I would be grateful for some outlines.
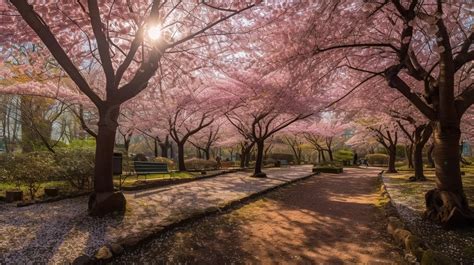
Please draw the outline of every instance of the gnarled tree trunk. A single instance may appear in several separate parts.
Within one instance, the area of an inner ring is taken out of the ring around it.
[[[461,133],[459,128],[459,124],[454,124],[451,126],[443,126],[438,121],[434,125],[434,153],[436,173],[436,180],[437,188],[429,191],[425,196],[427,209],[425,213],[425,217],[437,221],[445,227],[449,228],[465,224],[472,224],[474,221],[474,213],[469,209],[468,202],[463,190],[460,168],[459,141]]]
[[[113,177],[113,156],[115,141],[115,135],[117,130],[118,124],[117,122],[120,110],[120,106],[110,106],[106,105],[99,109],[99,115],[98,132],[96,140],[95,168],[94,171],[94,190],[89,199],[89,213],[92,215],[101,216],[114,211],[124,211],[126,203],[125,198],[122,193],[114,192]]]
[[[389,160],[387,173],[397,173],[396,166],[395,167],[396,157],[396,145],[391,145],[388,150]]]
[[[259,140],[256,142],[257,148],[257,152],[255,168],[254,172],[254,176],[257,177],[266,177],[266,174],[262,172],[263,159],[264,151],[264,140]]]

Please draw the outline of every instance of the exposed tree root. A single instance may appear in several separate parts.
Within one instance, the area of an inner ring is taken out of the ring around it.
[[[439,190],[440,189],[432,189],[425,194],[426,210],[424,214],[425,218],[435,221],[447,229],[451,229],[469,225],[470,226],[474,225],[474,214],[473,210],[469,208],[467,200],[464,194],[460,194],[452,192]]]

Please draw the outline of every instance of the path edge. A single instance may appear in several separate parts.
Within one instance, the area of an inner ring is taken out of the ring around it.
[[[386,199],[394,210],[395,214],[389,214],[388,217],[387,232],[392,236],[396,243],[404,249],[405,255],[404,257],[406,261],[412,264],[433,265],[445,265],[458,264],[443,253],[431,249],[427,243],[419,236],[415,234],[408,228],[407,221],[403,219],[395,202],[387,189],[386,179],[382,171],[379,175],[378,174],[381,184],[381,196]]]

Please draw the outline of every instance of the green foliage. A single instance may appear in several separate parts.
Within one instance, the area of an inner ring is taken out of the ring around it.
[[[313,168],[313,172],[318,173],[334,173],[336,174],[343,173],[343,168],[335,166],[322,166],[318,165]]]
[[[210,160],[201,159],[197,158],[193,158],[185,160],[185,165],[188,170],[197,170],[212,169],[216,169],[217,167],[217,161],[212,159]]]
[[[162,157],[155,157],[153,160],[153,162],[166,163],[167,165],[169,170],[171,170],[175,169],[175,165],[174,161],[168,158]]]
[[[387,165],[389,160],[389,156],[385,154],[381,154],[380,153],[376,154],[370,154],[366,155],[366,159],[367,159],[369,164],[372,165]]]
[[[334,154],[334,159],[338,161],[352,161],[354,155],[352,151],[347,149],[343,149],[336,151]]]
[[[67,148],[71,149],[75,149],[79,148],[83,149],[84,148],[91,148],[91,149],[95,148],[96,144],[96,140],[92,138],[93,139],[83,139],[85,140],[76,139],[72,140],[67,147]]]
[[[396,148],[396,157],[403,158],[405,157],[405,146],[401,145],[397,145]]]
[[[276,165],[274,164],[278,161],[277,160],[272,158],[268,158],[268,159],[263,160],[263,165]]]
[[[0,182],[6,182],[7,180],[8,173],[5,167],[6,166],[2,166],[1,168],[0,166]],[[8,161],[8,156],[5,154],[0,154],[0,165],[6,165]]]
[[[294,156],[293,154],[281,153],[273,153],[269,155],[269,158],[276,160],[287,160],[289,163],[294,162]]]
[[[396,163],[395,161],[395,166],[398,168],[408,168],[406,161],[397,161]]]
[[[74,149],[64,149],[58,152],[56,156],[56,161],[58,168],[57,175],[62,179],[66,180],[74,187],[80,190],[82,190],[89,186],[90,186],[92,177],[94,173],[95,157],[95,153],[93,149],[89,148],[78,148]]]
[[[7,180],[15,184],[15,185],[19,190],[22,185],[27,186],[31,199],[34,199],[36,193],[41,186],[42,182],[45,182],[50,176],[54,175],[57,169],[54,159],[51,153],[47,152],[29,152],[31,153],[16,154],[7,158],[5,165],[5,169],[7,176]]]

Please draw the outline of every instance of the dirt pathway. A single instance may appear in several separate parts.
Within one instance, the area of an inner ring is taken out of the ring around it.
[[[378,201],[376,169],[348,169],[346,174],[332,175],[325,174],[317,176],[271,193],[263,198],[231,212],[217,216],[212,216],[183,228],[173,230],[154,240],[133,252],[127,253],[114,263],[122,264],[163,263],[210,264],[366,264],[398,264],[402,263],[398,250],[390,242],[384,228],[384,221],[379,210],[373,205]]]

